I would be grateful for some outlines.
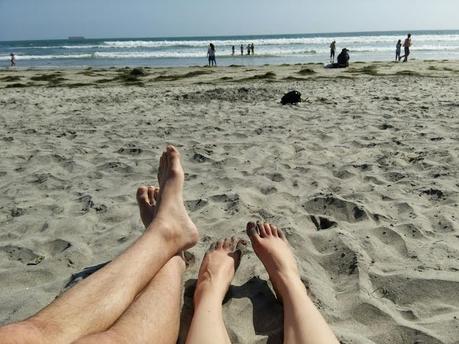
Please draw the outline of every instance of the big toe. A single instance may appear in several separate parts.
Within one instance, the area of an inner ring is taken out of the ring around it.
[[[246,232],[252,242],[256,241],[257,242],[259,241],[260,237],[257,226],[254,222],[248,222],[246,228]]]

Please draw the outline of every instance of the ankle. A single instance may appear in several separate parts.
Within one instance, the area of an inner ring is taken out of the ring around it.
[[[194,301],[195,307],[203,303],[214,303],[221,304],[225,296],[227,288],[216,284],[209,280],[205,280],[203,281],[198,281],[196,287],[194,295]]]
[[[272,282],[276,287],[281,296],[284,297],[284,295],[290,292],[291,290],[301,288],[305,288],[301,278],[298,273],[292,272],[282,272],[284,273],[279,273],[274,276],[270,276]]]

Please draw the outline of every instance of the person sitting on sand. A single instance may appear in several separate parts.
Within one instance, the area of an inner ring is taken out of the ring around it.
[[[396,45],[396,53],[395,60],[396,62],[400,61],[401,57],[401,48],[402,44],[400,39],[399,39]]]
[[[182,288],[182,279],[186,266],[183,252],[196,244],[199,236],[197,228],[188,215],[183,200],[184,173],[178,150],[173,146],[169,146],[160,158],[158,176],[159,187],[143,186],[137,190],[137,201],[145,231],[135,242],[116,258],[63,294],[35,315],[21,322],[0,327],[0,343],[5,344],[60,343],[91,344],[110,343],[114,344],[135,343],[176,343],[179,334]],[[251,223],[247,225],[246,231],[256,254],[266,268],[278,296],[284,307],[284,343],[338,344],[336,337],[308,296],[291,249],[282,230],[271,224]],[[204,257],[200,268],[194,296],[194,313],[186,341],[190,344],[231,343],[222,318],[222,303],[241,259],[240,247],[246,243],[234,237],[220,240],[211,245]]]
[[[11,53],[10,56],[10,63],[11,67],[15,67],[16,65],[16,58],[14,53]]]
[[[347,48],[343,48],[341,52],[338,56],[337,59],[337,63],[330,64],[324,67],[327,68],[347,68],[349,65],[350,56],[349,55],[349,51]]]
[[[215,51],[216,51],[215,47],[213,43],[210,43],[209,46],[208,51],[207,53],[209,66],[217,66],[216,60],[216,56]]]

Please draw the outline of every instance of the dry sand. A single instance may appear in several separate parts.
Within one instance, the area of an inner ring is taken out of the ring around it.
[[[191,216],[201,231],[201,242],[191,250],[197,261],[186,273],[182,337],[191,314],[192,285],[202,257],[210,242],[229,235],[244,235],[245,222],[256,218],[270,221],[284,228],[300,264],[302,276],[313,298],[343,343],[459,343],[459,62],[418,61],[407,64],[384,63],[354,64],[347,70],[324,70],[320,65],[208,68],[145,69],[146,76],[129,77],[130,70],[21,71],[0,71],[0,229],[0,324],[26,318],[50,302],[61,292],[72,274],[115,257],[143,232],[135,201],[135,190],[141,183],[154,183],[158,158],[166,143],[176,144],[182,152],[186,171],[185,197]],[[279,343],[282,331],[282,308],[275,300],[266,272],[250,248],[244,257],[224,307],[224,316],[233,343]],[[280,97],[291,88],[301,91],[304,101],[296,106],[280,106]]]

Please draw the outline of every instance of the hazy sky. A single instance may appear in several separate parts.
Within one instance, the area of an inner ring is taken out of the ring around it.
[[[285,0],[98,0],[0,0],[0,40],[41,39],[64,38],[74,35],[96,38],[214,35],[260,34],[393,30],[438,29],[459,29],[459,0]]]

